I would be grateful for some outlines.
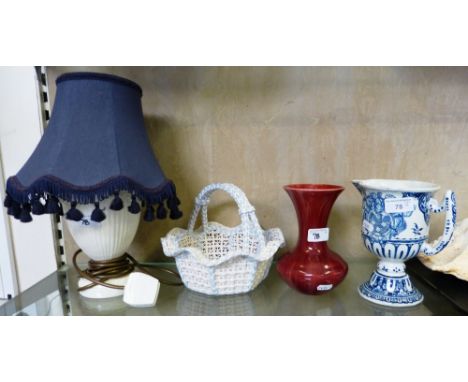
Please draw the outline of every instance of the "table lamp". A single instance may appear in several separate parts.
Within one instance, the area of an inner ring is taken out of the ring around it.
[[[32,222],[32,215],[53,214],[64,215],[70,232],[76,243],[91,260],[87,271],[80,271],[79,290],[86,297],[103,298],[121,295],[127,278],[134,268],[135,260],[125,253],[136,233],[141,213],[146,222],[166,218],[167,214],[173,219],[180,218],[179,204],[174,183],[166,178],[151,148],[145,129],[141,102],[142,90],[135,82],[113,75],[93,73],[67,73],[57,78],[56,98],[49,125],[34,152],[17,174],[7,179],[5,205],[9,215],[25,223]],[[73,259],[75,266],[78,250]]]

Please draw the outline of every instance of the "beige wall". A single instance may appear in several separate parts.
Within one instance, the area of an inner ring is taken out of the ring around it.
[[[159,238],[174,226],[186,226],[194,197],[205,184],[218,181],[233,182],[242,188],[256,207],[261,224],[265,227],[282,227],[289,248],[294,245],[297,235],[296,219],[292,204],[281,186],[290,182],[330,183],[343,184],[347,189],[338,199],[330,220],[331,233],[330,246],[345,257],[369,256],[360,240],[360,197],[350,183],[350,179],[376,177],[420,179],[439,183],[443,189],[450,187],[457,192],[460,216],[464,218],[468,200],[468,188],[465,150],[468,139],[468,68],[374,68],[226,67],[219,68],[111,67],[50,67],[49,74],[51,83],[63,72],[81,70],[107,72],[127,77],[139,83],[143,89],[143,105],[148,133],[154,149],[166,174],[175,181],[185,216],[179,221],[159,221],[141,224],[130,252],[141,259],[152,260],[162,257]],[[212,210],[211,217],[223,223],[236,223],[235,208],[221,212],[219,205]],[[433,219],[434,237],[442,230],[442,216]],[[67,234],[68,253],[74,245]],[[227,198],[214,198],[218,205]]]

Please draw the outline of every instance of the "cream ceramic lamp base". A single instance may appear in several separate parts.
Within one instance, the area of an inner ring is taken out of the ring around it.
[[[97,223],[91,220],[91,215],[94,208],[94,204],[82,205],[78,205],[79,210],[83,213],[84,217],[81,221],[77,222],[65,219],[69,230],[76,243],[89,258],[96,261],[111,260],[124,255],[134,238],[137,231],[140,218],[140,214],[132,214],[126,210],[131,201],[131,197],[129,193],[121,192],[120,195],[124,203],[124,208],[119,211],[114,211],[109,208],[112,198],[100,202],[100,206],[107,218],[104,221]],[[115,289],[98,285],[80,292],[81,295],[90,298],[108,298],[123,295],[123,289]],[[112,284],[125,286],[128,276],[107,280],[107,282]],[[80,278],[78,283],[78,287],[87,286],[90,282],[86,279]],[[66,202],[62,202],[66,211],[71,206]]]

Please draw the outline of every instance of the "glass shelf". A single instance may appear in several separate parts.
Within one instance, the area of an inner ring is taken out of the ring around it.
[[[249,294],[217,297],[202,295],[184,288],[162,285],[156,306],[152,308],[134,308],[126,305],[120,297],[103,300],[97,300],[81,297],[76,289],[78,276],[75,270],[70,267],[55,273],[13,299],[0,306],[0,315],[148,315],[264,315],[282,315],[286,316],[301,315],[368,315],[391,316],[454,315],[462,314],[444,296],[412,275],[412,281],[426,297],[421,305],[411,308],[388,308],[368,302],[359,296],[357,290],[358,285],[367,279],[376,265],[376,260],[371,258],[364,260],[348,260],[349,272],[346,278],[337,288],[326,294],[319,296],[304,295],[292,289],[280,279],[274,264],[269,275],[259,287]],[[175,268],[173,264],[168,265]]]

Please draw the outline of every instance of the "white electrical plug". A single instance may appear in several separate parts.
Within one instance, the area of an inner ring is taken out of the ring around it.
[[[129,275],[129,277],[124,289],[123,301],[127,304],[134,307],[151,307],[155,306],[158,297],[160,286],[159,280],[147,274],[139,272],[134,272]]]

